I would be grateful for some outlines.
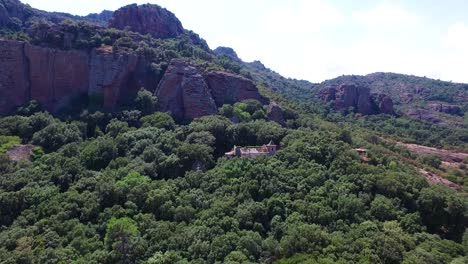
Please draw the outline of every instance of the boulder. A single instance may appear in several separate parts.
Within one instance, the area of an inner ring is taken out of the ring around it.
[[[276,122],[281,125],[284,126],[286,126],[286,124],[284,116],[284,111],[282,107],[275,102],[271,102],[268,107],[267,114],[267,116],[268,120]]]
[[[128,27],[132,31],[144,34],[149,34],[156,38],[174,38],[184,33],[184,29],[181,23],[173,13],[157,5],[147,4],[141,5],[133,4],[121,8],[114,12],[112,19],[109,22],[109,27],[123,30]]]
[[[205,79],[207,83],[215,102],[218,107],[220,107],[224,104],[232,104],[244,100],[250,99],[254,99],[259,101],[263,104],[268,104],[269,100],[261,95],[258,90],[256,86],[252,81],[248,79],[238,75],[220,71],[213,71],[215,72],[210,72],[205,75]]]
[[[217,108],[206,83],[198,68],[181,60],[174,59],[172,60],[161,81],[157,90],[157,96],[159,100],[160,110],[170,112],[174,118],[180,120],[191,119],[207,115],[211,115],[217,113]]]

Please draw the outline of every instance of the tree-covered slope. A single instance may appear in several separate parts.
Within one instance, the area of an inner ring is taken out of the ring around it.
[[[464,263],[468,262],[467,204],[467,160],[458,161],[457,167],[445,167],[438,156],[415,154],[394,142],[399,141],[466,150],[468,138],[462,125],[452,127],[389,115],[360,116],[348,109],[340,110],[316,97],[322,87],[349,81],[347,77],[320,85],[286,78],[257,62],[244,63],[228,48],[212,50],[196,33],[185,30],[172,37],[162,39],[153,35],[107,27],[102,23],[83,22],[66,15],[70,20],[55,20],[44,16],[39,19],[24,18],[11,6],[19,1],[3,0],[0,9],[0,23],[7,9],[8,23],[2,25],[1,37],[47,54],[80,53],[95,59],[97,51],[105,73],[95,79],[104,80],[110,72],[125,72],[109,81],[102,94],[85,94],[72,100],[57,112],[49,113],[34,99],[0,118],[0,263],[414,263]],[[448,84],[392,74],[378,74],[372,77],[348,77],[379,92],[392,93],[401,82],[411,81],[412,85],[435,86],[429,89],[451,89]],[[280,146],[277,155],[227,159],[223,154],[234,146],[259,146],[272,141]],[[211,104],[213,115],[184,119],[163,111],[162,106],[173,107],[173,101],[194,103],[177,105],[180,111],[193,111],[185,107],[204,100]],[[223,87],[217,93],[239,99],[231,93],[236,82],[246,83],[244,91],[254,92],[255,98],[215,102],[206,96],[199,100],[200,91],[207,92],[213,82]],[[422,171],[451,180],[458,188],[429,183]],[[111,109],[104,108],[107,96],[122,93],[123,101]],[[19,161],[13,161],[10,150],[15,146],[25,148]],[[207,76],[214,73],[226,77],[210,82]],[[433,101],[423,93],[414,102]],[[135,29],[141,30],[140,20],[131,22]],[[451,103],[467,103],[457,99]],[[159,10],[156,5],[147,10]],[[55,100],[44,100],[53,105]]]

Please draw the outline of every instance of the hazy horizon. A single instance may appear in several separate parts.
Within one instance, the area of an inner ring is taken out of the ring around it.
[[[192,30],[204,38],[213,49],[219,46],[232,47],[238,54],[240,58],[246,61],[260,60],[268,67],[286,77],[318,82],[344,75],[364,75],[376,72],[391,72],[421,76],[448,81],[468,83],[468,18],[463,12],[468,9],[468,4],[462,0],[440,1],[387,1],[303,0],[282,1],[252,0],[229,1],[211,0],[190,1],[184,0],[134,1],[120,0],[109,0],[95,1],[21,0],[35,8],[51,11],[63,12],[79,15],[98,13],[104,10],[115,10],[122,6],[134,3],[142,4],[147,2],[165,7],[178,17],[186,29]]]

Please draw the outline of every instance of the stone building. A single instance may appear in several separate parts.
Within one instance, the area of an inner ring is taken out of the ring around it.
[[[229,152],[225,153],[225,157],[229,158],[240,157],[244,157],[253,158],[264,155],[271,156],[275,155],[277,150],[277,145],[276,145],[271,141],[266,145],[251,147],[240,147],[234,146],[232,150]]]

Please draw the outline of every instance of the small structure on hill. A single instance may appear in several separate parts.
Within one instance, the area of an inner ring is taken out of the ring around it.
[[[266,145],[250,147],[240,147],[234,146],[232,150],[229,152],[225,153],[225,157],[229,158],[240,157],[244,157],[253,158],[264,155],[271,156],[275,155],[277,151],[277,145],[276,145],[271,141]]]
[[[370,160],[368,153],[368,150],[363,148],[356,148],[358,149],[354,149],[358,154],[360,157],[362,161],[369,162]]]

